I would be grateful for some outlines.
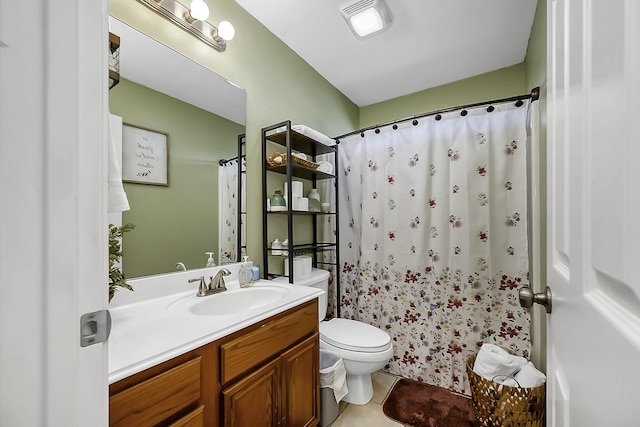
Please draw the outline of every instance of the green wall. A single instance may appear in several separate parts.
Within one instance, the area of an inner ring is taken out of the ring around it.
[[[527,86],[525,78],[525,68],[524,63],[458,81],[368,106],[362,107],[360,113],[360,127],[362,128],[378,124],[445,108],[503,98],[529,93],[532,88]]]
[[[123,223],[132,223],[137,227],[124,236],[123,270],[126,277],[136,277],[174,271],[176,262],[181,261],[190,268],[204,267],[207,258],[204,252],[213,251],[218,255],[218,161],[222,158],[227,159],[237,155],[237,136],[245,131],[243,126],[163,94],[123,79],[109,94],[111,113],[123,117],[124,123],[167,133],[169,142],[169,187],[162,186],[128,183],[124,185],[132,209],[123,213]]]
[[[257,262],[262,259],[261,173],[260,128],[288,119],[296,123],[305,124],[327,135],[338,135],[358,128],[359,108],[331,85],[295,53],[244,10],[233,0],[207,0],[211,11],[210,22],[216,23],[224,19],[232,22],[236,30],[236,37],[229,42],[226,52],[220,53],[198,41],[194,37],[160,17],[138,2],[131,0],[110,0],[109,5],[111,15],[189,57],[246,89],[247,93],[247,190],[248,209],[247,232],[248,255]]]

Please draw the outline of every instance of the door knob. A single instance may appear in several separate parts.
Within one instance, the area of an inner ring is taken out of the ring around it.
[[[530,287],[526,287],[520,288],[519,293],[519,300],[521,306],[527,308],[531,308],[535,302],[545,307],[547,313],[552,313],[552,293],[550,287],[546,286],[545,292],[536,293],[534,294]]]

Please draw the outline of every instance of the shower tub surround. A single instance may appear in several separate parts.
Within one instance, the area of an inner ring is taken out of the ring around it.
[[[113,383],[231,334],[253,324],[317,298],[323,291],[307,287],[288,286],[282,298],[259,309],[247,310],[236,314],[217,316],[203,316],[190,313],[187,307],[183,309],[169,309],[171,303],[196,295],[198,283],[188,283],[189,279],[212,276],[223,267],[216,267],[146,277],[128,280],[135,292],[123,291],[117,292],[109,307],[112,318],[112,328],[109,340],[109,384]],[[224,265],[232,273],[228,278],[226,287],[231,291],[239,289],[237,278],[240,263]],[[266,280],[261,280],[253,284],[255,288],[267,288],[276,284]],[[221,294],[198,298],[198,302],[217,297]]]

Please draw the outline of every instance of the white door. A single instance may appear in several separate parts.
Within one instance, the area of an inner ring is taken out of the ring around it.
[[[107,249],[105,192],[107,83],[106,76],[107,0],[0,0],[0,199],[0,427],[98,427],[108,425],[107,349],[105,343],[80,348],[80,317],[82,313],[101,310],[107,307]]]
[[[553,292],[553,311],[548,318],[548,427],[628,427],[640,425],[640,266],[640,3],[636,0],[548,0],[548,283]]]

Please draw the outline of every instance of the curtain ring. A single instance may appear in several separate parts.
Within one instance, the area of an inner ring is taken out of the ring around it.
[[[463,110],[460,112],[461,116],[465,117],[463,116],[466,116],[468,114],[467,110]]]
[[[418,125],[418,120],[416,120],[414,119],[412,123],[414,126]]]
[[[398,128],[397,124],[395,124],[392,126],[393,130],[397,130]]]
[[[524,104],[522,100],[518,100],[515,104],[516,107],[520,107]]]
[[[376,128],[375,131],[376,134],[379,134],[380,133],[380,129],[378,128]]]
[[[489,106],[486,111],[490,113],[493,112],[495,108],[493,106]]]
[[[365,135],[364,132],[361,132],[360,135],[363,139]]]
[[[436,114],[435,119],[436,121],[440,121],[442,119],[442,115],[440,114]]]

